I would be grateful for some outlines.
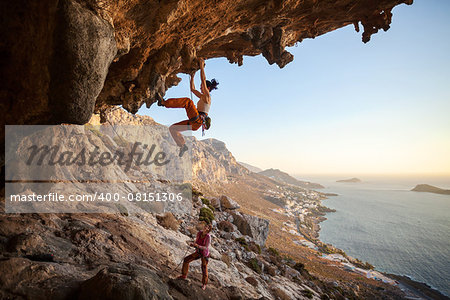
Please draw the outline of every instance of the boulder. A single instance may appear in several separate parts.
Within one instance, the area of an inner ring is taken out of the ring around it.
[[[51,61],[50,68],[51,79],[49,90],[49,103],[53,117],[53,122],[63,122],[81,124],[88,122],[94,110],[96,99],[103,87],[109,67],[115,56],[117,51],[113,28],[109,23],[98,16],[93,12],[75,1],[63,0],[58,3],[56,18],[56,28],[54,34],[54,43],[55,47]]]
[[[164,228],[169,229],[176,231],[179,229],[179,224],[180,226],[181,221],[177,220],[174,215],[170,212],[167,212],[163,215],[156,215],[156,218],[159,224],[164,227]]]
[[[228,197],[228,196],[223,195],[219,198],[221,207],[224,210],[234,210],[240,208],[240,205],[235,201]]]
[[[220,199],[218,198],[211,198],[210,200],[210,204],[216,209],[221,210],[221,206]]]
[[[250,237],[254,239],[255,242],[261,246],[264,245],[268,235],[269,229],[269,221],[265,219],[254,216],[249,215],[242,213],[237,212],[233,214],[233,222],[241,233]]]
[[[93,277],[85,281],[81,285],[78,299],[108,299],[112,300],[116,299],[124,300],[131,299],[135,300],[142,299],[173,299],[168,292],[168,287],[154,271],[134,265],[127,267],[122,266],[116,267],[109,267],[101,270]]]
[[[222,257],[219,251],[214,248],[215,247],[210,246],[209,248],[210,258],[212,259],[221,260],[221,256]]]
[[[250,284],[255,287],[257,287],[259,284],[258,280],[253,276],[249,276],[244,279]]]
[[[222,221],[220,222],[219,222],[217,227],[219,228],[217,229],[227,232],[233,232],[234,230],[233,224],[227,221]]]
[[[83,276],[80,272],[79,268],[76,268],[69,264],[64,265],[55,263],[39,262],[33,261],[29,259],[15,257],[6,259],[0,261],[0,299],[69,299],[74,292],[78,289],[77,283],[79,277]]]
[[[271,276],[276,276],[277,274],[277,269],[273,266],[269,264],[265,263],[263,269],[265,273]]]
[[[171,289],[171,293],[175,299],[196,299],[200,300],[223,299],[227,299],[227,291],[223,291],[215,288],[212,284],[208,284],[208,287],[204,290],[201,289],[201,285],[194,284],[188,280],[170,279],[168,283]],[[214,275],[210,276],[211,281],[214,281]]]
[[[244,299],[244,298],[241,291],[237,287],[233,286],[229,286],[228,288],[227,286],[227,291],[230,300],[240,300]]]

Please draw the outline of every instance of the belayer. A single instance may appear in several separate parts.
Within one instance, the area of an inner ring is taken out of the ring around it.
[[[189,268],[189,264],[193,261],[201,258],[202,280],[202,290],[206,289],[206,285],[208,280],[208,275],[207,266],[209,258],[209,246],[211,243],[211,239],[210,232],[212,229],[212,224],[206,224],[203,230],[199,231],[197,234],[195,242],[190,244],[191,247],[195,247],[196,251],[190,255],[184,258],[182,269],[182,275],[179,276],[178,279],[186,279],[188,272]]]
[[[194,84],[194,77],[192,73],[190,80],[190,89],[199,99],[196,107],[192,99],[186,97],[184,98],[172,98],[165,100],[157,93],[156,98],[158,106],[163,106],[167,108],[185,108],[187,115],[189,119],[173,124],[169,128],[171,134],[176,143],[180,148],[179,156],[181,157],[188,149],[185,143],[185,141],[180,132],[190,130],[195,131],[202,127],[202,131],[210,129],[211,124],[211,120],[208,115],[211,103],[211,99],[210,92],[215,89],[217,89],[218,82],[214,79],[210,81],[206,79],[204,68],[205,67],[205,63],[203,59],[199,59],[200,67],[201,87],[201,92],[197,91]]]

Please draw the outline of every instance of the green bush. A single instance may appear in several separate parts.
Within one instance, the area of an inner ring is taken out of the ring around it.
[[[211,204],[209,199],[202,197],[200,198],[203,204],[207,206],[210,210],[214,212],[215,210],[215,209]]]
[[[240,237],[235,239],[246,251],[250,251],[249,245],[248,244],[245,239],[246,238]]]
[[[258,246],[258,244],[254,242],[250,242],[249,247],[250,250],[255,253],[260,254],[261,254],[261,248],[259,244]]]
[[[293,268],[299,272],[302,272],[304,269],[304,264],[302,263],[297,262],[293,267]]]
[[[295,263],[294,259],[293,259],[290,257],[286,255],[283,257],[283,259],[286,263],[286,264],[290,265],[294,265]]]
[[[240,238],[236,238],[235,240],[242,245],[248,245],[244,237],[238,237]]]
[[[248,265],[252,270],[259,274],[261,274],[262,271],[258,263],[258,260],[255,258],[253,258],[249,260]]]
[[[277,257],[280,257],[280,254],[277,249],[273,248],[274,247],[269,247],[268,250],[269,253]]]
[[[205,207],[202,207],[200,210],[199,219],[200,221],[204,221],[209,224],[211,224],[211,223],[215,218],[213,211],[209,208]]]
[[[310,299],[313,298],[313,293],[309,290],[303,290],[302,293],[304,296]]]
[[[203,193],[198,190],[194,187],[192,185],[191,190],[192,188],[192,194],[193,196],[197,196],[199,197],[203,195]]]

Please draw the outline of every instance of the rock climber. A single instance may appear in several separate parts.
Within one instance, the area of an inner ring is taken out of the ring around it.
[[[201,258],[202,280],[202,289],[205,290],[208,279],[208,275],[207,266],[209,258],[209,247],[211,240],[210,232],[212,229],[212,224],[205,224],[204,229],[197,233],[196,239],[194,243],[190,243],[190,246],[196,248],[195,252],[185,257],[183,262],[182,271],[182,275],[179,276],[178,279],[186,279],[188,272],[189,268],[189,264],[193,261]]]
[[[180,148],[179,156],[181,157],[188,149],[185,143],[185,141],[180,132],[190,130],[195,131],[202,127],[202,131],[210,129],[211,120],[208,115],[211,103],[211,99],[210,92],[215,89],[217,89],[218,82],[214,79],[210,81],[206,79],[204,68],[205,67],[205,63],[203,59],[199,59],[201,83],[201,92],[195,89],[194,80],[194,74],[191,74],[190,81],[190,91],[200,99],[195,107],[193,100],[189,98],[172,98],[164,100],[159,93],[156,94],[156,98],[158,106],[163,106],[167,108],[185,108],[187,115],[189,119],[173,124],[169,128],[171,134],[176,143]]]

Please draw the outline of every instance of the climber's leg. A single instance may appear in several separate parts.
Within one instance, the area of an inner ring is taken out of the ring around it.
[[[190,120],[185,120],[174,124],[169,127],[169,130],[173,138],[178,146],[181,147],[185,144],[185,140],[180,132],[191,130],[195,131],[199,129],[202,125],[202,122],[200,118],[193,122],[188,121]]]
[[[183,278],[187,278],[188,273],[189,269],[189,264],[193,261],[201,257],[200,256],[197,252],[194,253],[184,258],[182,269],[182,275],[179,277]]]
[[[185,143],[185,141],[181,133],[180,132],[191,130],[191,126],[189,124],[189,120],[185,120],[174,124],[169,127],[169,130],[174,140],[179,147],[182,147]]]
[[[208,281],[208,272],[207,267],[208,261],[208,257],[202,257],[201,260],[202,277],[202,281],[203,287],[202,285],[203,290],[205,288]]]
[[[163,103],[164,106],[168,108],[185,108],[187,115],[189,119],[196,118],[194,117],[198,116],[198,112],[196,107],[193,101],[189,98],[172,98],[165,100]]]

